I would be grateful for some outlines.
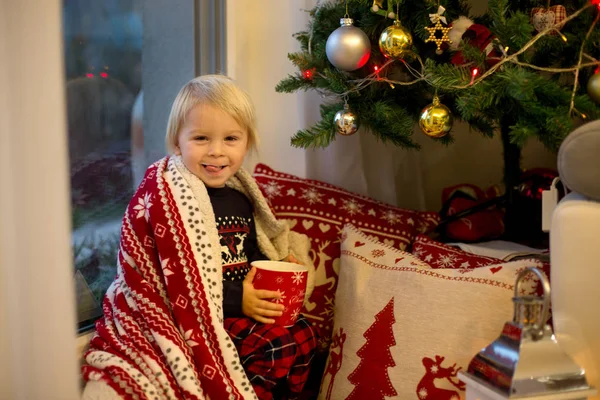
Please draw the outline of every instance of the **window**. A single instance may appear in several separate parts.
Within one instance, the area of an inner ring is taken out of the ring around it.
[[[142,0],[63,0],[63,9],[67,107],[73,232],[72,237],[79,324],[83,328],[101,315],[101,299],[115,275],[121,220],[128,203],[144,169],[142,123],[139,117],[142,104],[141,77],[142,42]]]

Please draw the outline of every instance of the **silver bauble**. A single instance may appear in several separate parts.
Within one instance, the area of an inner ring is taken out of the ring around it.
[[[355,114],[350,111],[349,106],[345,103],[344,109],[339,111],[335,114],[334,121],[337,133],[344,136],[348,136],[356,133],[359,127],[358,118]]]
[[[331,33],[326,42],[326,54],[328,59],[336,68],[346,71],[353,71],[360,68],[366,64],[370,56],[371,44],[367,35],[360,29],[354,26],[352,18],[342,18],[340,21],[341,26]]]

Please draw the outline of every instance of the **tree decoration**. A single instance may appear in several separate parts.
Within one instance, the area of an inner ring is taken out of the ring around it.
[[[386,12],[383,8],[383,0],[373,0],[373,5],[372,3],[371,11],[376,14],[392,19],[395,19],[396,15],[393,11],[393,1],[388,1],[388,9]]]
[[[365,65],[369,59],[370,55],[371,45],[369,38],[362,30],[353,25],[353,19],[349,17],[348,10],[346,1],[346,13],[344,17],[340,19],[340,27],[331,33],[326,42],[326,54],[329,61],[337,68],[344,71],[353,71],[358,69]]]
[[[404,58],[407,52],[411,50],[412,46],[412,36],[408,30],[404,28],[398,19],[396,19],[393,24],[384,30],[381,34],[379,40],[379,47],[383,55],[389,58],[399,60]]]
[[[445,8],[439,5],[437,13],[429,14],[430,19],[434,26],[424,28],[429,32],[429,36],[424,42],[434,42],[437,48],[435,53],[439,55],[443,53],[441,47],[443,43],[447,43],[451,44],[452,42],[448,36],[448,32],[452,29],[449,27],[443,27],[442,22],[447,25],[446,18],[441,15],[445,12]],[[439,30],[441,33],[441,37],[436,36],[436,34]]]
[[[488,28],[480,24],[476,24],[470,19],[464,16],[460,16],[457,20],[453,22],[449,31],[450,47],[455,52],[451,60],[454,65],[465,65],[468,61],[463,54],[463,50],[459,49],[460,45],[463,44],[479,49],[479,51],[485,54],[487,66],[491,66],[497,63],[503,55],[501,45],[497,39]]]
[[[537,32],[541,32],[547,29],[553,28],[556,29],[548,34],[554,35],[558,34],[558,30],[561,28],[567,16],[566,8],[561,5],[555,5],[548,8],[536,7],[531,10],[530,20]]]
[[[437,138],[443,137],[449,133],[453,124],[453,116],[450,110],[445,105],[441,104],[437,95],[435,95],[431,104],[422,110],[419,120],[419,125],[423,133],[430,137]]]
[[[358,118],[356,114],[351,111],[347,102],[345,102],[343,110],[337,112],[334,117],[334,123],[336,127],[336,132],[343,136],[348,136],[352,135],[358,131],[359,125]]]
[[[587,92],[590,97],[598,104],[600,104],[600,73],[596,72],[589,78],[587,86]]]

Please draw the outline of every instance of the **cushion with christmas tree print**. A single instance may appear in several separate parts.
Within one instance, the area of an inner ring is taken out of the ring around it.
[[[469,270],[465,273],[455,269],[431,269],[424,262],[409,254],[372,239],[348,223],[343,230],[341,249],[341,265],[336,299],[333,340],[319,395],[319,400],[356,399],[382,399],[386,398],[436,400],[465,399],[464,385],[457,377],[457,371],[466,369],[473,356],[498,337],[506,321],[512,321],[514,284],[519,271],[528,266],[540,266],[534,261],[514,261]],[[523,289],[529,291],[531,282],[524,282]]]
[[[333,309],[339,268],[340,246],[340,235],[344,223],[350,222],[367,235],[398,249],[406,249],[410,247],[416,234],[433,230],[439,222],[439,214],[435,212],[421,212],[395,207],[323,182],[301,178],[293,175],[278,172],[263,164],[258,164],[254,171],[254,176],[262,192],[269,202],[277,218],[287,220],[293,230],[307,235],[311,241],[310,253],[316,270],[314,291],[302,312],[318,330],[320,337],[319,343],[322,350],[327,350],[331,339],[331,329],[333,325]]]
[[[424,235],[420,234],[415,238],[412,249],[412,254],[418,258],[428,263],[433,268],[475,268],[504,262],[496,258],[478,255],[466,252],[458,248],[450,246],[432,239]]]

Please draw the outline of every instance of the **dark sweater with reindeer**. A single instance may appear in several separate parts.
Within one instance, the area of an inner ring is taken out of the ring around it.
[[[215,219],[220,240],[223,276],[223,303],[224,317],[243,317],[242,309],[243,281],[250,268],[250,262],[257,260],[267,259],[260,251],[257,243],[256,232],[253,215],[253,208],[248,198],[243,194],[227,186],[220,188],[206,188],[215,214]]]

